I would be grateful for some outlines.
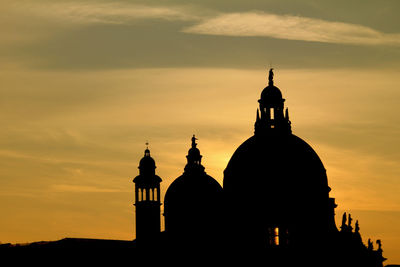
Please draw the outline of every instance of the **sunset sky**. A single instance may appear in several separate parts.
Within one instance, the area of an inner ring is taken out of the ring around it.
[[[219,0],[186,1],[152,0],[134,1],[112,0],[75,1],[63,0],[0,0],[0,134],[0,243],[18,243],[76,237],[119,239],[135,239],[133,179],[138,173],[138,163],[143,156],[146,140],[157,165],[157,174],[163,179],[162,194],[176,177],[182,174],[192,134],[196,134],[206,172],[222,184],[224,169],[235,149],[252,135],[260,93],[267,83],[267,72],[270,67],[275,68],[275,85],[281,89],[290,113],[293,133],[308,142],[319,155],[327,171],[331,194],[338,204],[336,220],[339,227],[343,211],[349,212],[359,222],[363,241],[381,239],[387,263],[400,263],[400,18],[400,0],[279,0]]]

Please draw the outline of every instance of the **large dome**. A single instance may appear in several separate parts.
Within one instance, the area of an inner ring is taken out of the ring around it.
[[[269,84],[262,92],[255,124],[255,134],[237,148],[224,171],[223,187],[227,202],[233,209],[229,212],[234,214],[240,211],[240,217],[236,218],[236,228],[243,228],[241,239],[248,243],[259,244],[259,248],[267,244],[276,244],[276,235],[284,243],[313,242],[321,236],[321,234],[336,230],[334,223],[334,199],[329,198],[330,189],[328,185],[326,171],[316,152],[303,140],[292,134],[288,110],[284,111],[284,100],[279,89],[274,86],[272,68],[269,73]],[[309,235],[313,231],[313,238]]]
[[[235,152],[229,162],[224,172],[224,190],[232,197],[249,194],[251,198],[258,198],[265,205],[277,206],[281,203],[278,201],[284,199],[285,204],[294,205],[299,201],[316,201],[319,199],[327,197],[330,190],[328,186],[326,172],[324,167],[320,159],[314,150],[305,141],[292,134],[280,136],[254,136],[245,141]],[[287,203],[289,199],[295,200],[295,203]]]
[[[232,214],[241,211],[237,226],[249,229],[243,238],[251,236],[260,239],[248,241],[257,244],[265,244],[265,239],[269,230],[278,227],[294,240],[304,240],[313,226],[314,233],[326,233],[328,229],[333,229],[334,222],[331,218],[334,203],[329,197],[329,189],[325,169],[320,159],[314,150],[303,140],[292,134],[287,135],[253,136],[240,145],[231,158],[224,172],[223,189],[228,202],[233,207]]]

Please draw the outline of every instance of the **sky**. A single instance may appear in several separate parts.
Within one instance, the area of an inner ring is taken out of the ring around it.
[[[252,135],[260,93],[267,83],[267,73],[270,66],[275,69],[275,85],[281,89],[290,113],[293,133],[308,142],[319,155],[327,171],[331,197],[337,198],[336,220],[339,227],[343,211],[351,213],[354,220],[359,220],[363,241],[382,239],[386,264],[400,263],[400,117],[400,16],[400,2],[395,0],[318,0],[278,1],[262,0],[180,1],[158,0],[134,1],[0,0],[0,122],[2,127],[0,137],[0,243],[19,243],[75,237],[119,239],[130,240],[135,238],[133,179],[147,142],[157,165],[157,173],[162,179],[162,197],[172,180],[182,174],[192,135],[196,134],[206,172],[222,184],[224,169],[235,149]]]

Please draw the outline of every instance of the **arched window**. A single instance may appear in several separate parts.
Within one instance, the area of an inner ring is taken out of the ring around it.
[[[280,242],[279,229],[279,227],[269,227],[268,230],[268,241],[269,245],[274,246],[279,246]]]
[[[273,240],[274,238],[273,242],[275,246],[279,246],[279,229],[280,228],[276,227],[274,229],[274,233]]]

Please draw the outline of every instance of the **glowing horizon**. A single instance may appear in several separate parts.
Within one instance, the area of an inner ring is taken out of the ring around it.
[[[0,115],[3,130],[0,134],[0,204],[3,219],[0,223],[0,242],[21,243],[70,237],[86,237],[130,240],[134,238],[133,178],[139,173],[137,168],[147,141],[157,166],[156,172],[162,179],[162,199],[169,184],[183,172],[192,134],[196,134],[206,172],[222,184],[223,171],[236,148],[253,134],[260,93],[267,83],[267,71],[271,65],[275,71],[274,84],[280,88],[289,110],[293,133],[308,142],[320,157],[327,171],[329,186],[337,204],[336,223],[340,222],[342,212],[350,212],[355,220],[359,220],[363,241],[382,239],[386,264],[399,262],[400,222],[400,188],[399,117],[400,57],[398,44],[397,13],[399,3],[380,4],[370,1],[349,5],[347,1],[312,4],[305,0],[295,5],[285,0],[279,2],[253,0],[252,4],[226,1],[198,3],[191,1],[107,1],[16,1],[3,0],[0,8],[3,12],[0,42],[0,56],[2,61]]]

